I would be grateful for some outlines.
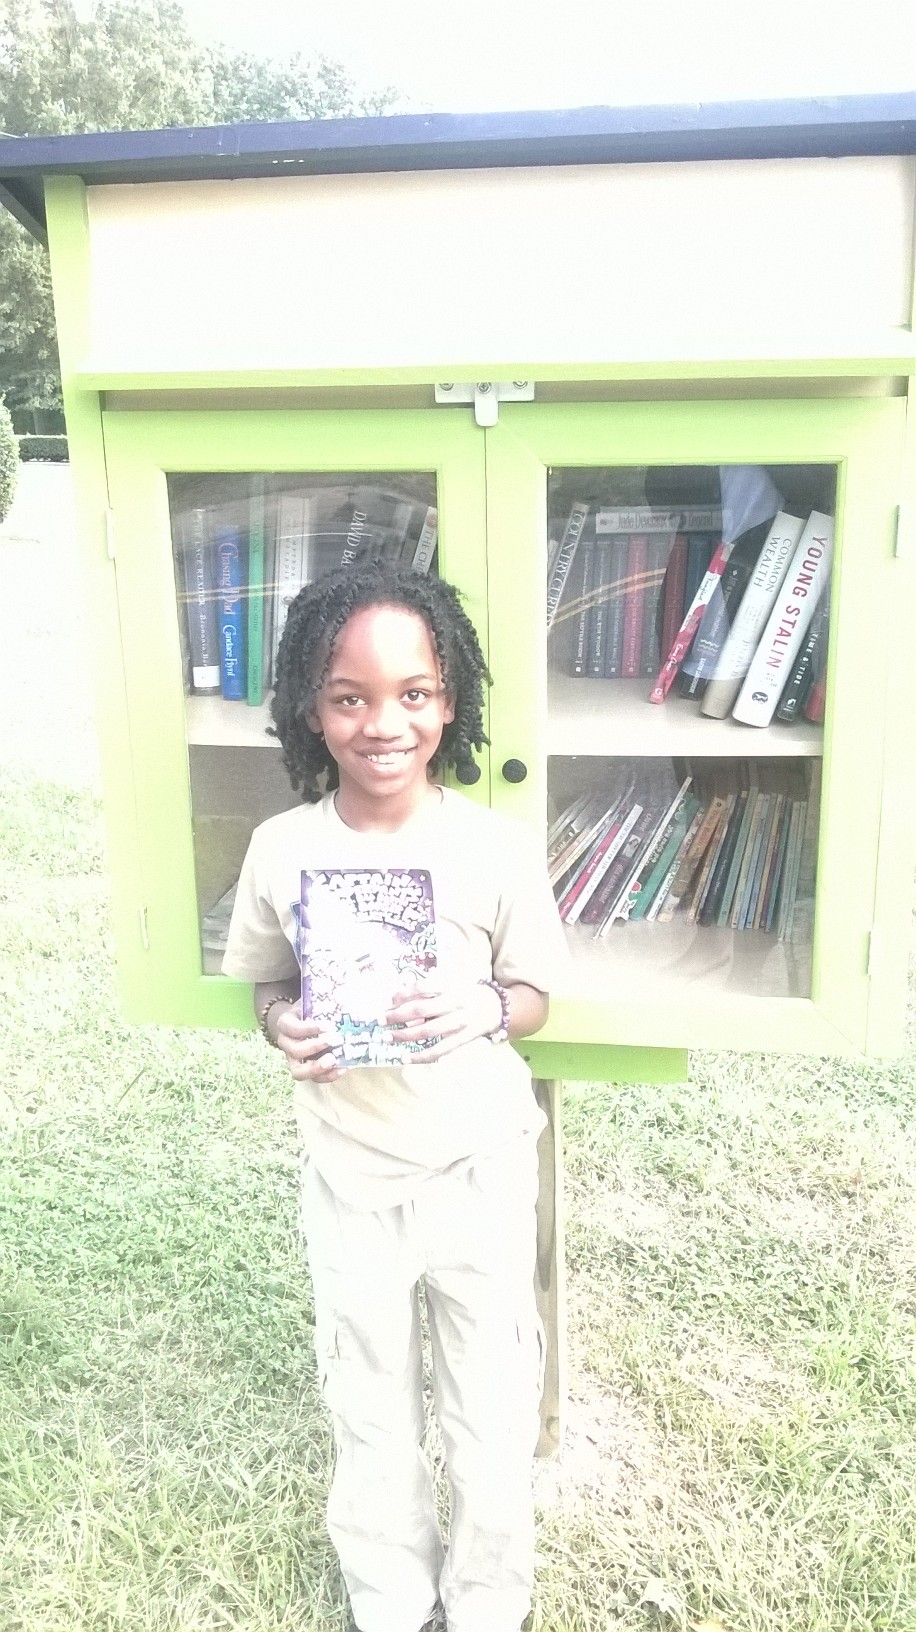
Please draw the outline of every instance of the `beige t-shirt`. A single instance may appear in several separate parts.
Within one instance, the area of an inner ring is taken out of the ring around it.
[[[394,833],[354,831],[339,820],[332,795],[269,819],[255,830],[242,870],[222,968],[225,975],[253,982],[281,981],[296,977],[301,868],[423,868],[430,872],[435,906],[438,970],[444,986],[494,978],[506,985],[522,981],[548,994],[562,979],[568,955],[543,858],[521,825],[445,788],[440,801],[428,800],[414,819]],[[521,1134],[539,1132],[544,1120],[534,1098],[528,1066],[512,1046],[478,1038],[432,1063],[394,1068],[358,1067],[330,1084],[296,1083],[293,1100],[312,1160],[332,1189],[350,1204],[373,1209],[401,1204],[432,1173],[498,1147]]]

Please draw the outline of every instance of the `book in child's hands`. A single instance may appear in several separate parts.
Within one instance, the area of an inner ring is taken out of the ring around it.
[[[429,872],[411,869],[326,869],[301,871],[300,951],[303,1017],[325,1021],[340,1039],[334,1056],[343,1069],[359,1066],[391,1067],[407,1063],[410,1056],[430,1046],[432,1042],[401,1044],[386,1017],[398,992],[422,991],[437,963],[434,903]]]

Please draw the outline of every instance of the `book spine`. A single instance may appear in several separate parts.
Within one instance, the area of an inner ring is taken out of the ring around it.
[[[607,589],[606,602],[606,628],[603,661],[603,675],[608,678],[619,678],[622,673],[623,642],[626,601],[626,567],[629,545],[628,535],[612,538],[601,546],[603,556],[607,563],[605,568]]]
[[[705,811],[700,813],[697,827],[685,852],[660,915],[661,921],[669,921],[680,904],[689,893],[694,881],[703,865],[710,847],[714,843],[728,801],[722,796],[714,796]]]
[[[642,873],[646,857],[669,830],[692,779],[687,777],[670,803],[659,817],[657,808],[651,807],[648,812],[648,821],[645,827],[640,826],[633,834],[639,833],[639,842],[633,854],[628,860],[629,865],[621,888],[598,925],[595,936],[604,938],[615,920],[626,917],[634,884]]]
[[[587,535],[583,540],[579,551],[582,569],[580,583],[580,604],[571,669],[572,675],[583,676],[590,672],[591,644],[597,621],[599,608],[594,602],[596,554],[594,540]]]
[[[772,795],[763,792],[759,798],[752,838],[749,842],[750,855],[744,891],[738,913],[737,929],[746,929],[751,922],[756,904],[760,868],[770,825],[772,802]]]
[[[587,635],[587,653],[586,672],[592,677],[600,678],[604,675],[609,623],[611,586],[608,579],[612,554],[609,542],[595,540],[593,546],[593,593]]]
[[[722,511],[720,506],[705,506],[664,510],[647,507],[605,507],[596,511],[595,522],[596,534],[641,533],[714,532],[722,527]]]
[[[659,635],[660,611],[668,549],[670,538],[664,534],[649,535],[647,553],[646,582],[641,639],[640,674],[644,677],[651,678],[657,673],[660,660],[660,639]]]
[[[809,695],[804,704],[804,713],[806,718],[815,723],[822,723],[825,713],[826,691],[826,674],[822,673],[814,683]]]
[[[698,803],[694,796],[685,793],[678,805],[671,823],[653,846],[654,861],[650,867],[644,863],[629,899],[628,915],[631,922],[646,918],[662,883],[671,867],[673,877],[685,835],[697,811]]]
[[[774,926],[792,814],[792,801],[787,793],[782,809],[772,870],[766,889],[766,898],[762,920],[762,927],[766,933],[771,932]]]
[[[243,700],[246,694],[245,637],[244,607],[242,600],[242,552],[241,533],[236,529],[223,529],[218,534],[216,540],[218,605],[219,612],[221,688],[222,696],[228,700]]]
[[[784,579],[804,526],[803,520],[780,511],[775,517],[746,590],[742,598],[703,697],[702,712],[711,718],[725,718],[732,708]]]
[[[682,622],[686,576],[687,534],[680,532],[675,535],[671,545],[663,589],[663,612],[660,645],[660,655],[670,651]]]
[[[820,648],[821,641],[826,642],[829,619],[829,595],[821,594],[806,637],[779,701],[775,716],[778,721],[791,722],[802,714],[813,684],[822,671]]]
[[[703,821],[704,813],[699,801],[693,800],[694,813],[687,827],[681,842],[653,896],[645,916],[647,921],[662,921],[662,915],[666,908],[676,880]]]
[[[750,794],[750,790],[742,788],[736,796],[731,819],[715,874],[701,918],[703,925],[721,927],[727,921],[739,866]]]
[[[765,918],[783,813],[787,796],[783,790],[773,798],[765,851],[763,858],[753,917],[750,927],[757,929],[762,927]]]
[[[734,619],[764,546],[767,531],[766,524],[747,530],[737,539],[717,589],[710,600],[691,650],[684,664],[681,679],[682,696],[703,697],[708,681],[714,672]]]
[[[246,696],[249,706],[259,706],[264,700],[264,589],[265,567],[264,498],[264,477],[258,477],[254,479],[249,504],[247,610],[247,673]]]
[[[686,613],[649,696],[649,702],[663,703],[697,632],[704,610],[712,595],[731,553],[731,546],[723,541],[719,544],[714,552],[707,571]]]
[[[430,505],[427,510],[414,553],[412,563],[412,570],[425,576],[429,571],[436,551],[438,536],[438,508]]]
[[[193,693],[203,695],[218,694],[220,690],[220,638],[214,548],[208,532],[208,514],[205,508],[196,508],[189,518],[186,539],[182,539],[181,555],[184,580],[190,660],[190,688]]]
[[[814,612],[818,596],[823,592],[829,577],[833,550],[833,519],[819,512],[811,513],[780,589],[732,711],[733,717],[741,723],[761,727],[769,724]]]
[[[629,875],[634,857],[639,855],[656,819],[651,808],[641,806],[636,821],[632,826],[625,841],[587,906],[580,914],[581,922],[599,926],[618,898],[623,881]]]
[[[623,820],[614,823],[598,846],[576,888],[576,893],[565,914],[561,910],[561,914],[569,924],[577,922],[597,889],[614,859],[626,842],[642,811],[642,806],[634,804]]]
[[[589,504],[576,500],[572,506],[551,571],[547,588],[547,631],[551,629],[557,612],[589,511]]]
[[[777,915],[777,938],[782,942],[791,931],[801,863],[802,844],[807,814],[807,800],[798,800],[794,804]]]
[[[306,532],[307,506],[304,494],[293,492],[281,492],[278,499],[274,581],[274,599],[272,645],[272,669],[276,671],[276,659],[283,630],[290,605],[307,579],[307,543]]]
[[[366,532],[369,513],[357,504],[353,508],[339,564],[341,568],[347,568],[355,564],[363,552],[366,542]]]
[[[643,622],[643,610],[646,594],[646,571],[648,556],[648,537],[644,535],[631,535],[629,542],[626,572],[626,586],[621,673],[625,677],[639,676],[640,666]]]
[[[735,887],[731,910],[728,921],[732,929],[740,928],[745,902],[749,871],[755,842],[760,820],[763,795],[757,786],[749,796],[747,809],[745,815],[745,833]]]
[[[692,601],[708,567],[713,547],[708,534],[691,531],[688,535],[684,607],[685,611]]]
[[[732,820],[737,804],[737,795],[731,794],[726,797],[725,807],[697,874],[686,905],[687,922],[702,922],[702,917],[725,845],[732,830]]]

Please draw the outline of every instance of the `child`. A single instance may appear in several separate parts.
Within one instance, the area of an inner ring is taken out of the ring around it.
[[[453,588],[439,580],[377,566],[333,573],[303,589],[292,604],[280,646],[273,718],[289,775],[305,802],[256,829],[242,869],[223,972],[255,983],[255,1006],[266,1039],[285,1053],[308,1146],[301,1215],[313,1283],[320,1382],[334,1422],[337,1457],[327,1516],[359,1632],[417,1632],[443,1604],[450,1632],[517,1632],[530,1607],[534,1554],[531,1460],[538,1432],[542,1339],[534,1298],[536,1141],[543,1122],[523,1059],[508,1043],[542,1028],[565,944],[543,864],[521,827],[440,784],[436,775],[448,765],[466,773],[483,742],[483,686],[490,681],[476,634]],[[333,1032],[300,1015],[296,916],[302,867],[427,868],[435,900],[438,964],[422,991],[396,993],[386,1019],[405,1043],[426,1043],[403,1067],[338,1069]],[[436,1406],[445,1447],[451,1496],[450,1546],[445,1559],[425,1456],[418,1288],[423,1279],[432,1349]]]

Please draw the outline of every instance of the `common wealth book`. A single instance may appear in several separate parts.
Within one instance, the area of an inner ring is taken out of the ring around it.
[[[301,875],[300,949],[303,1017],[324,1021],[338,1034],[337,1063],[344,1069],[359,1066],[388,1067],[407,1064],[410,1055],[422,1051],[429,1043],[400,1044],[386,1017],[398,992],[421,992],[437,966],[435,913],[431,878],[427,871],[412,869],[304,869]]]

